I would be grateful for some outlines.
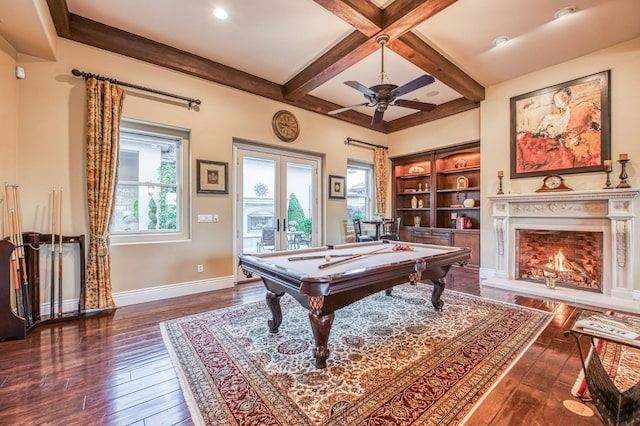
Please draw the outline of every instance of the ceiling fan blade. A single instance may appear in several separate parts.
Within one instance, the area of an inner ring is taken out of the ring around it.
[[[376,109],[371,124],[374,125],[379,123],[383,120],[382,119],[384,113],[385,112],[378,109]]]
[[[347,111],[356,108],[366,106],[373,106],[367,102],[363,103],[349,106],[330,111],[327,114],[332,115]]]
[[[394,105],[402,107],[410,108],[423,111],[431,111],[436,108],[436,104],[427,103],[416,101],[410,100],[398,99],[392,104]]]
[[[367,96],[370,97],[374,97],[376,96],[376,92],[372,91],[371,89],[356,81],[346,81],[345,84],[361,92]]]
[[[432,83],[436,80],[432,76],[425,74],[391,91],[391,96],[398,97]]]

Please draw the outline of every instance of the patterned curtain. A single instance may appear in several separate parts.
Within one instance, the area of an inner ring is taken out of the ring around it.
[[[87,197],[90,232],[90,237],[85,294],[81,299],[84,310],[101,310],[115,308],[112,296],[110,269],[109,238],[111,218],[114,206],[119,158],[119,128],[124,97],[124,89],[107,81],[99,81],[90,77],[86,82],[87,98],[87,135],[86,160]]]
[[[384,148],[374,148],[374,168],[376,192],[376,212],[385,217],[386,213],[387,191],[389,178],[387,150]]]

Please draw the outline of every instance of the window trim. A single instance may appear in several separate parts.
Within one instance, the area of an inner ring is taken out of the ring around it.
[[[128,118],[122,118],[120,126],[120,134],[126,133],[128,137],[135,137],[135,135],[147,136],[158,139],[173,142],[179,141],[179,146],[176,153],[176,164],[181,164],[177,171],[177,183],[175,187],[177,196],[180,200],[177,205],[179,222],[178,230],[156,230],[150,233],[140,230],[134,232],[111,234],[110,241],[112,245],[127,245],[178,242],[188,241],[192,240],[191,211],[192,196],[191,185],[191,133],[189,129]],[[145,182],[135,182],[136,186]],[[154,186],[163,186],[160,184],[154,184]],[[168,186],[174,188],[173,184]]]
[[[373,217],[376,204],[376,193],[374,179],[374,164],[361,161],[348,159],[347,164],[347,180],[349,175],[348,170],[351,168],[365,169],[369,172],[367,182],[365,182],[365,187],[370,189],[367,192],[367,197],[366,215],[364,219],[368,220]],[[347,208],[349,204],[349,198],[354,198],[349,196],[346,190]]]

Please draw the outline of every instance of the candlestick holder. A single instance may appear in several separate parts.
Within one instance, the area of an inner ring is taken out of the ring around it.
[[[621,164],[620,181],[616,188],[630,188],[630,186],[627,182],[628,174],[627,176],[626,167],[626,163],[630,160],[626,159],[621,159],[617,161]]]
[[[603,189],[613,189],[612,183],[610,178],[611,170],[607,170],[609,171],[605,171],[606,175],[606,179],[605,186]]]
[[[502,195],[504,194],[503,190],[503,186],[502,179],[503,181],[503,176],[498,176],[499,180],[499,188],[497,193],[498,195]]]

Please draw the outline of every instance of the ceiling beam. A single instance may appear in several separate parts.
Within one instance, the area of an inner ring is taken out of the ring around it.
[[[251,93],[277,100],[282,100],[280,85],[233,68],[190,53],[119,29],[76,15],[71,13],[71,35],[66,37],[74,41],[116,53],[178,71]]]
[[[438,107],[431,111],[422,111],[387,122],[386,133],[391,133],[413,127],[418,125],[423,124],[480,107],[479,102],[474,102],[464,98],[459,98],[443,104],[438,105]]]
[[[378,33],[382,27],[382,10],[368,0],[313,0],[317,3],[351,26],[357,31],[368,37],[370,37]]]
[[[133,34],[74,14],[70,14],[70,25],[71,33],[67,38],[74,41],[174,70],[226,86],[325,115],[330,111],[341,107],[340,105],[309,95],[303,97],[295,101],[289,100],[282,97],[282,86],[264,79],[175,48]],[[353,114],[344,114],[336,119],[382,132],[386,132],[386,122],[372,128],[371,123],[371,116],[353,111]],[[92,71],[99,74],[99,70]]]
[[[269,81],[213,61],[95,21],[70,13],[65,0],[47,0],[49,8],[58,36],[187,74],[213,82],[324,115],[342,106],[307,94],[295,100],[285,98],[283,94],[284,86]],[[355,111],[348,111],[331,117],[335,119],[384,133],[394,132],[468,110],[479,106],[479,104],[459,99],[440,106],[430,113],[420,112],[398,120],[371,125],[371,116]],[[361,45],[355,49],[356,53],[349,54],[345,49],[341,56],[360,55],[369,48],[368,43],[377,45],[376,41],[356,32],[352,36],[351,43],[358,45],[359,40],[363,40]],[[344,0],[345,3],[356,4],[361,0]],[[411,3],[416,0],[395,0],[401,3]]]
[[[396,0],[383,10],[383,27],[381,32],[390,36],[391,41],[392,40],[411,30],[415,27],[457,1],[458,0]]]
[[[66,37],[69,36],[71,32],[70,27],[70,18],[66,0],[47,0],[47,4],[50,11],[50,14],[58,35],[62,37]]]
[[[387,8],[382,11],[382,20],[385,24],[378,33],[366,35],[357,30],[348,36],[348,42],[339,43],[283,85],[283,96],[288,99],[295,100],[305,95],[363,59],[378,49],[379,45],[376,40],[377,34],[381,33],[389,35],[392,40],[398,37],[437,13],[457,0],[396,0]],[[339,10],[338,17],[348,19],[362,14],[362,1],[344,1]],[[332,7],[326,9],[333,12],[336,1],[330,1],[314,0],[323,7],[327,4]],[[345,12],[350,7],[358,7],[349,13]]]
[[[377,50],[379,46],[375,39],[369,38],[356,30],[283,85],[283,97],[290,100],[296,100],[312,91],[340,73],[368,56]]]
[[[414,33],[408,32],[399,38],[388,43],[387,47],[410,62],[422,69],[435,78],[440,81],[471,101],[478,102],[484,100],[485,96],[485,90],[483,86],[478,83],[459,68],[430,46]]]

